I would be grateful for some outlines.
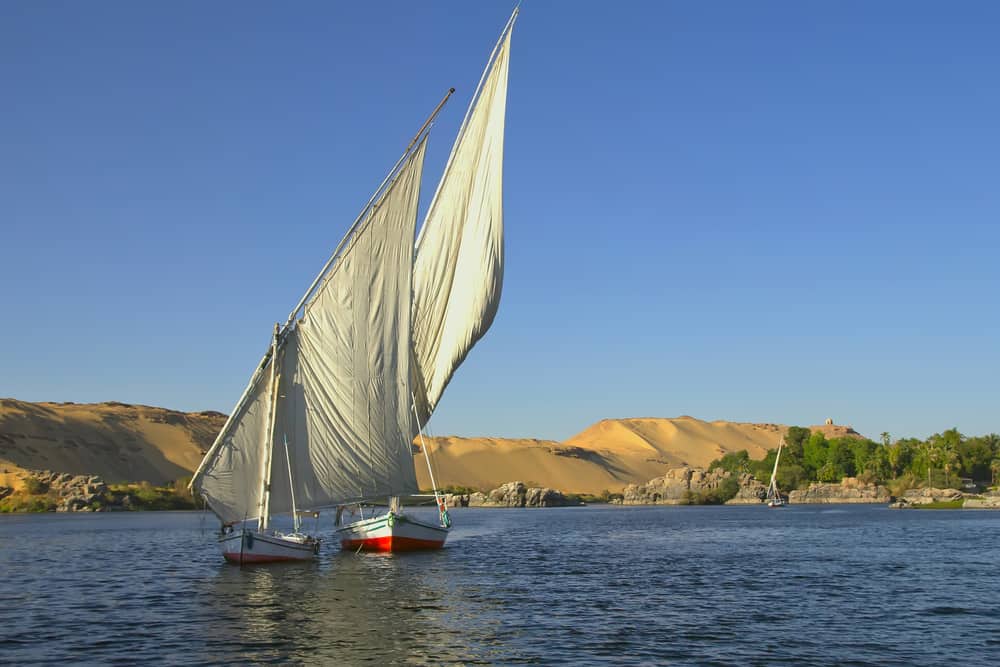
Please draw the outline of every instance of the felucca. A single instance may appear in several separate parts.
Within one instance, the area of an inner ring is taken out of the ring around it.
[[[232,413],[192,479],[191,487],[223,523],[219,542],[226,560],[239,563],[310,559],[319,551],[319,538],[302,532],[301,515],[336,506],[338,523],[344,508],[388,501],[388,511],[336,529],[343,548],[393,551],[442,547],[446,541],[451,520],[435,482],[421,428],[433,412],[453,374],[492,323],[499,305],[503,272],[502,161],[510,34],[519,11],[515,9],[499,38],[468,109],[415,245],[414,237],[426,139],[434,120],[454,90],[446,94],[375,192],[283,325],[276,324],[270,345]],[[404,513],[400,498],[418,494],[412,444],[419,433],[439,515],[435,524]],[[292,515],[292,532],[273,529],[271,517],[281,514]]]
[[[785,501],[778,488],[776,481],[776,474],[778,467],[781,451],[784,444],[783,438],[780,439],[775,461],[768,488],[766,498],[766,502],[769,507],[780,507],[786,505]]]
[[[496,43],[473,96],[417,239],[413,275],[412,364],[411,369],[412,408],[438,509],[439,525],[431,525],[403,512],[397,492],[390,499],[387,513],[351,523],[337,530],[343,548],[388,551],[441,548],[446,541],[451,522],[442,497],[437,492],[427,447],[420,429],[433,412],[453,374],[492,323],[499,305],[503,275],[502,175],[504,127],[511,32],[519,11],[515,9]]]

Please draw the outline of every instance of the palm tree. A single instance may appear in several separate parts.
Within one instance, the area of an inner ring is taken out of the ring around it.
[[[881,441],[884,446],[889,446],[890,442],[890,434],[887,432],[882,432],[880,435]]]

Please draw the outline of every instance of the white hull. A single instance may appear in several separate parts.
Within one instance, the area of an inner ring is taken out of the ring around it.
[[[264,563],[291,561],[303,561],[313,559],[319,550],[319,540],[310,536],[298,534],[291,535],[263,534],[250,530],[234,531],[234,532],[221,538],[219,542],[223,555],[229,562],[239,564]]]
[[[336,533],[341,542],[342,548],[352,550],[387,551],[406,551],[442,548],[448,536],[448,529],[419,521],[408,515],[388,513],[380,516],[355,522],[338,529]]]

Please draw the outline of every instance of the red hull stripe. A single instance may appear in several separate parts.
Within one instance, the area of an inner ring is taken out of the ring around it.
[[[425,540],[413,538],[394,536],[384,536],[386,537],[371,538],[356,540],[346,539],[341,541],[342,547],[346,549],[359,549],[374,551],[407,551],[433,549],[441,548],[445,540]]]

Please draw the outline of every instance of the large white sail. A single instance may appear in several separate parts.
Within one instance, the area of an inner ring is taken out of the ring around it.
[[[280,378],[272,443],[274,453],[270,478],[270,513],[278,514],[292,511],[289,477],[283,449],[287,440],[298,508],[317,508],[365,498],[418,491],[410,446],[416,431],[410,407],[410,326],[414,232],[426,139],[416,146],[380,199],[373,205],[305,307],[303,316],[283,334],[277,357]],[[267,384],[271,359],[256,372],[251,390],[195,476],[193,486],[225,522],[257,517],[261,511],[260,485],[268,405]]]
[[[427,214],[417,242],[414,274],[413,339],[415,361],[414,386],[418,404],[425,419],[432,413],[450,380],[473,346],[488,330],[496,314],[501,294],[503,274],[503,231],[502,186],[503,145],[511,26],[516,16],[516,11],[501,37],[466,120],[453,148],[446,169]]]

